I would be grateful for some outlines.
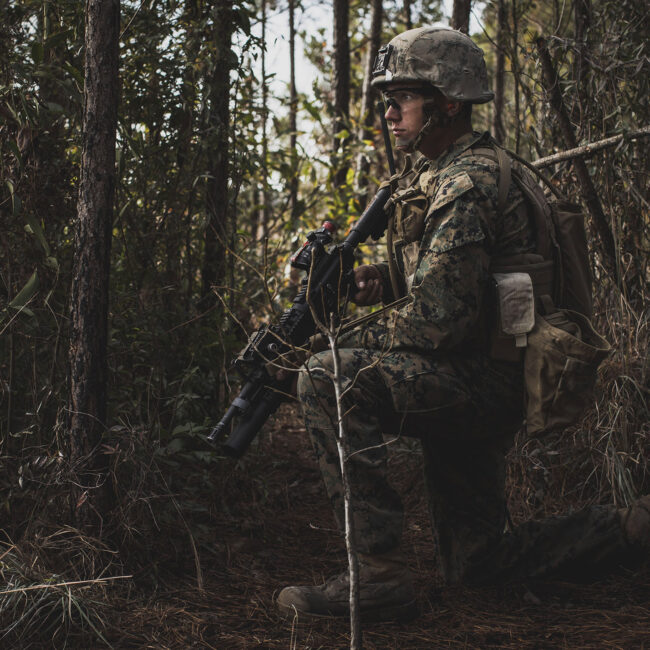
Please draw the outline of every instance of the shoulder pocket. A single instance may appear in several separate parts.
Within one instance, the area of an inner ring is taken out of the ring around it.
[[[454,201],[468,191],[473,188],[474,184],[469,176],[465,171],[446,180],[443,180],[433,199],[429,209],[429,216],[437,210]]]
[[[485,237],[479,216],[477,207],[470,201],[466,200],[458,201],[470,190],[475,186],[466,172],[462,172],[447,180],[443,180],[433,199],[427,215],[428,222],[427,226],[431,233],[431,239],[428,247],[431,252],[438,254],[462,246],[482,241]]]

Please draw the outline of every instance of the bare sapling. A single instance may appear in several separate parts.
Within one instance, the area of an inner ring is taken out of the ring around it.
[[[333,368],[332,380],[334,388],[337,412],[336,441],[343,487],[344,505],[345,538],[348,561],[350,590],[349,594],[350,612],[351,650],[356,650],[362,647],[362,636],[359,603],[359,562],[356,548],[354,523],[351,510],[351,489],[347,466],[347,461],[349,454],[349,446],[345,424],[343,402],[343,384],[339,352],[337,345],[337,331],[334,325],[334,319],[333,314],[325,331],[332,356]]]

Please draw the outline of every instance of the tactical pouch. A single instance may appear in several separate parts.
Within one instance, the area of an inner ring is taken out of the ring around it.
[[[492,275],[496,296],[496,322],[492,330],[490,349],[490,354],[492,358],[508,361],[520,361],[527,343],[527,335],[533,329],[535,321],[535,305],[532,280],[528,273],[496,273]]]
[[[579,313],[568,310],[560,310],[545,316],[536,313],[535,326],[529,334],[524,359],[524,370],[526,390],[526,428],[528,435],[537,436],[555,430],[559,430],[576,423],[592,399],[593,389],[596,381],[598,365],[607,357],[611,350],[609,343],[595,331],[589,319]]]
[[[495,307],[490,328],[489,355],[493,360],[513,362],[522,360],[525,341],[517,343],[515,333],[528,333],[533,328],[535,307],[541,297],[552,293],[553,285],[553,262],[544,260],[540,255],[528,253],[495,260],[492,269],[492,277],[495,296],[490,302]],[[515,326],[514,320],[519,315],[523,320]]]
[[[420,240],[424,229],[425,216],[428,202],[427,197],[417,188],[410,188],[406,190],[397,192],[393,195],[392,200],[395,205],[394,220],[397,237],[406,244]]]

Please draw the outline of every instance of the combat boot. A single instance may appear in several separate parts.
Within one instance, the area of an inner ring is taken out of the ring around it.
[[[359,602],[362,621],[408,621],[418,616],[418,612],[412,578],[404,557],[399,550],[379,555],[367,555],[359,554],[360,594]],[[296,617],[300,620],[309,620],[319,618],[336,618],[349,616],[349,576],[347,570],[318,586],[290,586],[283,589],[277,599],[277,606],[284,615]]]
[[[628,508],[619,510],[619,514],[622,528],[626,540],[633,549],[650,553],[650,494],[640,498]]]

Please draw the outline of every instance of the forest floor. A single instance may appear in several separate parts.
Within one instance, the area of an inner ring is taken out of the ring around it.
[[[104,541],[87,538],[62,523],[65,510],[56,504],[57,490],[65,504],[66,484],[47,479],[38,463],[34,488],[25,489],[22,512],[12,506],[15,536],[0,549],[0,577],[4,585],[0,607],[0,648],[41,649],[59,648],[244,649],[343,649],[350,646],[348,621],[322,621],[305,624],[280,617],[273,600],[285,585],[319,583],[346,567],[345,543],[337,531],[307,436],[295,409],[285,404],[242,460],[237,462],[187,448],[137,450],[123,437],[125,447],[113,478],[118,494],[117,534]],[[404,542],[416,583],[420,617],[407,624],[375,624],[363,627],[364,649],[502,648],[513,649],[584,648],[650,649],[650,563],[635,572],[622,570],[589,584],[549,581],[485,588],[443,587],[436,568],[435,553],[417,444],[406,442],[391,450],[390,477],[404,499],[407,514]],[[571,446],[559,453],[554,447],[549,459],[566,458],[555,470],[543,470],[550,489],[531,506],[531,495],[541,490],[537,478],[531,482],[522,469],[522,458],[538,469],[544,452],[514,454],[509,475],[509,506],[515,525],[531,514],[549,514],[597,500],[570,458]],[[576,471],[568,478],[567,465]]]
[[[152,540],[151,556],[160,555],[154,584],[145,574],[133,576],[138,587],[113,600],[114,624],[107,627],[106,638],[114,648],[209,648],[328,649],[349,647],[349,622],[345,621],[299,624],[278,616],[273,600],[283,585],[315,584],[340,571],[346,558],[343,540],[334,530],[334,523],[305,431],[288,406],[283,406],[273,425],[273,434],[265,434],[241,463],[232,463],[210,510],[214,544],[198,544],[195,555],[189,548],[169,556],[169,547],[177,544],[172,531],[166,539]],[[405,542],[416,581],[421,617],[408,624],[374,624],[363,629],[364,648],[408,649],[453,648],[650,648],[650,567],[634,572],[620,572],[587,585],[552,581],[480,589],[442,588],[436,572],[433,544],[418,453],[406,446],[392,455],[391,471],[408,508]],[[178,539],[187,535],[180,524],[177,530]]]

